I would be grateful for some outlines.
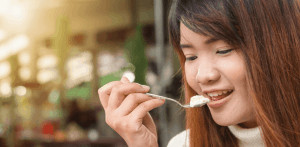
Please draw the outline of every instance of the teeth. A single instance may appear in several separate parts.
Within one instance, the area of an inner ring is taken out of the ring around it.
[[[223,93],[224,92],[220,91],[218,93],[217,91],[218,95],[222,95]]]
[[[218,92],[207,93],[208,96],[213,97],[225,94],[229,92],[230,91],[216,91]]]
[[[207,94],[211,97],[218,96],[218,94],[216,93],[209,93]]]

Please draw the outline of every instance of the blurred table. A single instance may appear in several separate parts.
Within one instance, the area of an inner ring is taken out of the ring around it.
[[[70,141],[57,142],[55,141],[37,140],[21,140],[18,146],[23,147],[33,147],[38,145],[41,147],[127,147],[127,146],[124,140],[120,138],[106,138],[102,137],[102,138],[95,141],[86,140]]]

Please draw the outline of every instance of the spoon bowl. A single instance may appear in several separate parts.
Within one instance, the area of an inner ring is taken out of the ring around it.
[[[208,103],[210,101],[209,99],[202,96],[197,95],[192,97],[191,100],[190,104],[182,104],[176,100],[174,100],[174,99],[162,96],[150,93],[146,93],[146,95],[148,95],[154,98],[156,98],[168,100],[176,103],[180,106],[184,108],[188,108],[201,107]]]

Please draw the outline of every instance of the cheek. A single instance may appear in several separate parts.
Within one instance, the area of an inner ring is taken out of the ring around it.
[[[186,79],[188,84],[193,90],[197,92],[197,90],[201,89],[200,88],[197,83],[196,77],[197,73],[197,68],[189,66],[185,66],[185,71]]]
[[[241,57],[236,54],[235,55],[229,59],[222,62],[222,66],[218,69],[222,69],[222,71],[226,76],[230,82],[238,87],[239,87],[246,84],[246,70],[245,65]],[[224,66],[225,65],[227,66]]]

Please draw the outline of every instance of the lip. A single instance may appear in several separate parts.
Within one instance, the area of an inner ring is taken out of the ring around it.
[[[229,101],[229,100],[232,95],[234,91],[234,89],[232,93],[231,93],[227,96],[219,100],[215,101],[210,101],[207,105],[212,108],[219,108],[220,107],[228,101]]]

